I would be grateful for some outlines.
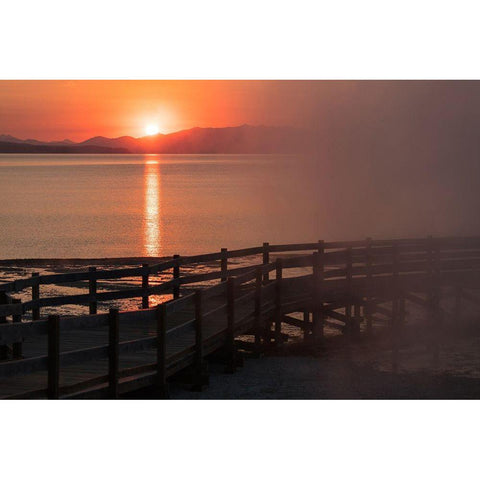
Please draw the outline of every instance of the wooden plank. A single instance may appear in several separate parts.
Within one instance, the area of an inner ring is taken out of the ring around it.
[[[108,345],[102,345],[100,346],[84,348],[73,350],[59,354],[59,361],[61,367],[65,367],[91,361],[98,360],[107,359],[109,354],[109,349]]]
[[[6,345],[17,342],[22,342],[26,339],[34,336],[47,334],[48,330],[47,321],[36,321],[38,322],[18,323],[10,323],[0,324],[0,345]]]
[[[48,320],[48,399],[59,399],[59,387],[60,365],[60,317],[57,315],[49,315]]]
[[[40,297],[40,289],[39,284],[36,284],[31,286],[31,297],[32,301],[37,301]],[[39,320],[40,318],[40,309],[39,307],[36,307],[32,308],[32,319],[35,320]],[[35,272],[30,275],[34,278],[40,277],[38,272]]]
[[[184,256],[179,259],[179,265],[186,265],[216,261],[220,260],[221,256],[220,252],[211,253],[191,256]]]
[[[202,291],[198,289],[195,293],[195,338],[196,358],[195,363],[198,376],[201,377],[202,373],[202,365],[204,353],[203,352],[203,312]]]
[[[230,258],[235,258],[254,255],[258,255],[263,253],[263,247],[251,247],[247,248],[234,250],[230,250],[228,254],[229,259]]]
[[[188,304],[193,305],[195,294],[193,293],[191,294],[185,295],[179,298],[166,303],[166,310],[169,315],[180,311],[185,308]]]
[[[168,396],[167,377],[166,350],[166,335],[167,313],[166,304],[160,304],[157,308],[157,335],[156,339],[157,355],[157,361],[156,382],[159,398],[165,398]]]
[[[142,266],[144,270],[142,274],[142,289],[144,290],[144,294],[142,296],[142,309],[148,309],[149,307],[149,296],[148,292],[149,284],[149,273],[148,269],[149,265],[145,263]]]
[[[175,262],[173,268],[173,280],[175,281],[179,281],[180,277],[180,255],[176,254],[173,258]],[[175,299],[179,298],[180,294],[180,286],[179,284],[174,286],[173,291],[173,298]]]
[[[21,315],[23,314],[23,305],[20,303],[16,304],[10,304],[0,305],[0,316]]]
[[[33,373],[39,371],[46,370],[48,367],[48,356],[41,356],[37,357],[0,363],[0,378],[5,377],[5,378]]]
[[[268,242],[264,242],[262,248],[262,262],[264,266],[269,264],[270,262],[270,247]],[[263,278],[263,282],[266,283],[269,281],[269,273],[270,269],[268,271],[264,272]]]
[[[119,392],[118,384],[119,382],[119,313],[118,309],[110,309],[109,314],[109,364],[108,366],[109,370],[108,374],[109,392],[109,396],[114,399],[118,398]]]
[[[286,324],[300,328],[305,332],[306,331],[311,331],[312,329],[312,325],[307,321],[309,320],[305,321],[305,317],[304,316],[304,320],[302,320],[292,317],[288,315],[283,315],[282,320],[282,322],[286,323]]]
[[[226,369],[228,373],[234,373],[236,369],[236,358],[235,335],[235,284],[234,279],[230,277],[227,281],[227,348],[229,359],[229,363]]]
[[[317,250],[317,243],[300,243],[298,244],[286,244],[270,245],[270,252],[290,252],[294,251]]]
[[[281,313],[283,288],[282,289],[283,283],[283,259],[277,257],[276,262],[276,268],[275,291],[275,307],[274,320],[275,328],[274,332],[275,342],[277,345],[281,343],[281,327],[282,317]]]
[[[98,314],[94,315],[77,316],[66,317],[62,317],[60,324],[60,328],[61,332],[65,332],[78,329],[98,328],[99,327],[107,326],[109,322],[108,314]],[[32,326],[33,332],[44,333],[44,329],[36,330],[34,326]]]
[[[254,351],[259,355],[261,350],[262,344],[262,326],[261,322],[262,314],[262,271],[261,267],[256,267],[255,293],[254,302],[255,306],[254,315],[254,331],[255,335],[254,346]]]
[[[15,342],[12,345],[12,354],[14,359],[22,358],[22,340]],[[21,324],[22,319],[22,315],[13,315],[12,320],[13,324]],[[16,304],[20,304],[21,300],[17,299],[13,299],[13,303]]]
[[[89,295],[91,296],[92,300],[90,300],[89,305],[89,314],[94,316],[97,312],[97,303],[96,299],[97,287],[97,283],[96,279],[94,275],[96,271],[96,267],[90,267],[88,268],[89,276]]]
[[[155,274],[153,273],[158,273],[163,271],[171,269],[175,265],[176,261],[172,259],[168,261],[157,264],[151,265],[149,267],[150,273]]]
[[[225,282],[227,278],[228,262],[228,250],[225,248],[221,248],[221,267],[220,265],[221,273],[221,282]]]

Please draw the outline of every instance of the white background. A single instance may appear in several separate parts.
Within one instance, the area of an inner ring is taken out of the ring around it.
[[[291,2],[244,1],[100,1],[14,1],[3,2],[0,9],[0,79],[95,79],[99,78],[156,79],[478,79],[478,14],[474,2],[369,1]],[[478,402],[414,401],[234,401],[185,402],[134,401],[100,402],[2,402],[0,417],[1,431],[0,478],[68,479],[159,478],[257,479],[262,478],[366,478],[370,479],[441,478],[477,478]]]

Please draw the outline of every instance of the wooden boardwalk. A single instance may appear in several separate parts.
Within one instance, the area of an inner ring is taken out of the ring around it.
[[[425,308],[431,320],[432,332],[441,327],[441,296],[452,291],[459,309],[462,299],[478,301],[475,292],[480,286],[480,238],[427,239],[394,240],[275,245],[265,244],[261,247],[189,257],[176,257],[160,264],[113,270],[79,272],[55,275],[35,276],[0,285],[3,295],[0,316],[0,397],[5,398],[117,398],[145,387],[153,387],[160,397],[167,396],[169,379],[180,372],[189,372],[195,386],[200,387],[206,380],[205,359],[212,354],[221,351],[230,371],[235,371],[238,336],[246,334],[252,335],[251,349],[258,352],[282,342],[282,324],[286,323],[302,329],[306,342],[322,342],[325,326],[336,328],[346,335],[370,334],[374,325],[382,324],[391,329],[394,338],[400,337],[406,314],[405,303],[412,302]],[[88,281],[88,294],[40,298],[40,285]],[[121,312],[113,308],[107,313],[97,314],[97,302],[130,297],[141,297],[144,309]],[[41,308],[77,303],[89,305],[90,315],[63,317],[41,315]],[[129,277],[138,276],[142,286],[111,292],[97,292],[97,280]],[[219,262],[218,267],[207,273],[181,276],[181,268],[202,262]],[[228,259],[259,256],[260,262],[228,270]],[[150,275],[170,270],[173,278],[153,287],[149,282]],[[149,296],[169,292],[171,300],[149,309]],[[183,285],[214,280],[218,283],[181,294]],[[15,293],[31,288],[31,300],[22,302],[15,298]],[[29,311],[33,319],[24,320]],[[279,257],[270,262],[272,253]],[[304,316],[291,316],[296,312]]]

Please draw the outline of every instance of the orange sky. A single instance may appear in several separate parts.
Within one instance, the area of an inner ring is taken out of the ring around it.
[[[55,140],[70,139],[78,142],[97,135],[112,137],[124,135],[144,136],[147,124],[156,124],[161,132],[167,133],[197,126],[204,127],[218,127],[244,124],[287,125],[305,126],[309,122],[304,113],[312,104],[312,98],[317,98],[322,88],[319,82],[269,81],[92,81],[0,81],[0,134],[8,134],[24,139]]]

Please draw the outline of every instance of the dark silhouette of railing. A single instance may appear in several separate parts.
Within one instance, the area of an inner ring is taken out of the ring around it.
[[[4,301],[0,308],[0,353],[5,359],[0,365],[0,396],[17,398],[64,398],[117,397],[131,391],[146,387],[156,387],[159,396],[166,396],[168,379],[179,372],[190,368],[197,387],[206,381],[205,357],[222,350],[229,371],[235,371],[238,336],[248,334],[254,338],[250,346],[256,353],[284,341],[281,326],[285,323],[301,328],[307,341],[322,342],[325,327],[335,328],[352,337],[361,333],[370,334],[383,315],[393,335],[393,363],[398,362],[398,344],[405,318],[405,301],[427,308],[433,331],[438,331],[443,314],[440,302],[443,287],[453,287],[457,315],[462,299],[478,303],[477,297],[466,290],[480,286],[480,238],[428,238],[421,239],[373,240],[277,245],[264,244],[258,247],[186,257],[177,256],[159,264],[112,270],[95,270],[49,275],[36,275],[0,285]],[[87,282],[89,293],[41,298],[40,285]],[[142,310],[121,312],[111,308],[108,313],[97,313],[99,302],[126,298],[142,298]],[[41,318],[42,308],[70,304],[89,305],[89,315],[61,317],[55,315]],[[97,292],[97,281],[137,277],[142,286],[107,292]],[[210,272],[182,276],[182,268],[206,262],[220,262]],[[259,256],[259,263],[228,269],[228,259]],[[172,299],[149,309],[149,296],[168,293]],[[171,279],[156,285],[150,285],[151,275],[171,271]],[[183,292],[181,287],[215,280],[219,283]],[[31,289],[31,300],[23,302],[13,296],[24,289]],[[292,317],[292,312],[303,312],[303,319]],[[32,321],[23,320],[27,311],[32,313]],[[135,355],[143,355],[139,365]],[[309,252],[293,256],[293,252]],[[271,253],[277,257],[271,262]]]

